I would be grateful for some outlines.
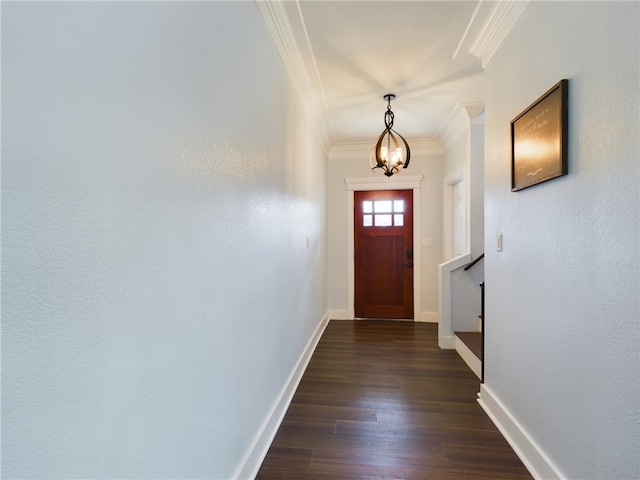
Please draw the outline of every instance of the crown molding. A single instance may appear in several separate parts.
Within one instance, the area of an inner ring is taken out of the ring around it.
[[[485,112],[483,108],[475,118],[471,117],[471,125],[474,126],[484,126],[485,124]]]
[[[470,52],[474,55],[482,59],[482,68],[486,66],[506,37],[511,29],[527,6],[530,0],[505,0],[495,2],[495,3],[475,40],[470,48]]]
[[[471,125],[484,125],[484,107],[483,103],[477,102],[476,103],[456,104],[438,131],[436,136],[441,140],[443,150],[446,150],[465,133],[469,131]]]
[[[427,155],[440,154],[444,151],[442,143],[438,138],[426,140],[425,139],[417,140],[408,140],[411,150],[414,155]]]
[[[329,154],[329,158],[332,160],[361,159],[368,159],[373,144],[373,140],[371,143],[357,142],[341,143],[333,146]]]
[[[287,71],[296,89],[301,96],[312,91],[310,82],[292,29],[289,20],[285,7],[284,2],[278,1],[256,0],[256,4],[265,22]]]
[[[297,1],[267,0],[254,0],[260,12],[282,60],[286,70],[296,90],[308,116],[320,137],[324,150],[328,154],[330,147],[335,141],[335,134],[332,129],[328,108],[306,30]],[[309,59],[309,63],[305,63],[305,58]],[[315,75],[310,75],[311,70]]]
[[[444,150],[448,149],[459,137],[469,130],[470,120],[469,114],[466,108],[460,104],[457,103],[445,120],[436,135],[442,142]]]

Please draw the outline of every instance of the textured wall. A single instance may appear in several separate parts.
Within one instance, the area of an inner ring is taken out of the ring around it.
[[[2,262],[2,478],[229,478],[239,465],[303,349],[325,312],[325,160],[255,5],[248,2],[100,2],[2,4]]]
[[[566,479],[640,478],[639,424],[640,420],[639,248],[639,6],[638,2],[531,2],[486,70],[485,243],[488,249],[485,264],[487,295],[486,383]],[[516,193],[510,192],[510,121],[561,78],[569,78],[569,175]],[[503,253],[495,252],[495,234],[504,234]]]

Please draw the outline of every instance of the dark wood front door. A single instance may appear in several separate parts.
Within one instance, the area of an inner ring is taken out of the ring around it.
[[[355,297],[354,304],[356,318],[375,318],[410,319],[414,318],[413,299],[413,190],[394,190],[388,191],[354,192]]]

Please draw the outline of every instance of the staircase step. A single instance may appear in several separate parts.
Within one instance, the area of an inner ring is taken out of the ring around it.
[[[478,359],[482,360],[482,332],[454,332],[457,337],[475,354]]]

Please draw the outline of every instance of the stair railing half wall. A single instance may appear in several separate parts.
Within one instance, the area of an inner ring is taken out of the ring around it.
[[[466,254],[447,261],[438,265],[438,297],[440,317],[440,321],[438,325],[438,339],[439,347],[443,349],[455,349],[455,339],[452,322],[452,313],[453,309],[452,300],[452,277],[455,271],[467,265],[471,260],[471,254]]]
[[[484,281],[479,284],[481,291],[481,313],[480,317],[481,323],[481,352],[482,356],[481,369],[481,383],[484,383],[484,368],[485,332],[485,298],[484,285],[485,287]],[[463,269],[467,271],[473,267],[477,263],[484,258],[484,252],[474,260],[468,263]]]

